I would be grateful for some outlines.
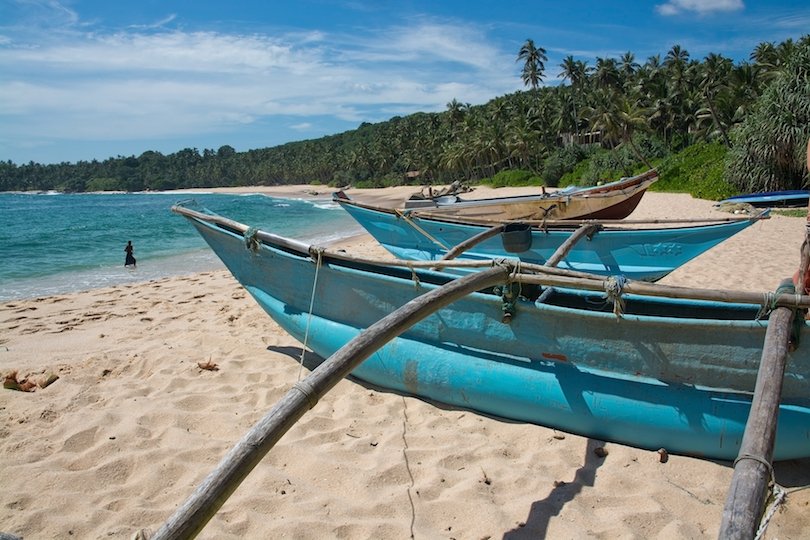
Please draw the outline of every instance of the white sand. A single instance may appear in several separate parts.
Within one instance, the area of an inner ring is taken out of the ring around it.
[[[33,394],[4,390],[0,394],[0,476],[0,530],[30,538],[130,538],[141,528],[157,529],[217,464],[223,455],[298,379],[301,345],[276,326],[225,271],[0,305],[0,371],[38,380],[53,371],[60,379]],[[676,456],[661,464],[656,453],[608,443],[608,456],[599,459],[592,450],[603,443],[537,426],[495,420],[467,411],[448,409],[344,379],[282,439],[205,528],[200,538],[409,538],[510,538],[716,538],[732,470],[730,464]],[[663,283],[760,291],[773,289],[797,268],[805,219],[778,216],[752,227],[668,276]],[[810,489],[810,459],[777,464],[777,479],[791,494],[771,522],[766,538],[797,539],[810,537]],[[632,218],[718,215],[709,202],[682,195],[647,194]],[[312,186],[270,190],[277,195],[295,195],[325,188]],[[374,243],[364,236],[352,241],[362,249],[375,251]],[[220,370],[202,371],[196,363],[211,360]],[[405,189],[385,191],[396,199]]]

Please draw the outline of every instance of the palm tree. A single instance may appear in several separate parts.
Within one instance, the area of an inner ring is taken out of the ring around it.
[[[687,50],[683,49],[680,45],[676,44],[667,53],[663,64],[668,68],[677,71],[684,71],[689,59],[689,54]]]
[[[640,66],[635,60],[635,55],[629,51],[622,55],[620,62],[620,72],[624,80],[624,84],[629,84],[633,79]]]
[[[525,86],[531,86],[533,90],[538,87],[543,78],[545,67],[545,63],[547,60],[546,50],[541,47],[536,47],[533,39],[527,39],[519,51],[516,61],[523,61],[523,65],[521,77]]]
[[[727,147],[731,148],[731,143],[728,135],[727,128],[721,120],[719,116],[715,101],[724,86],[732,64],[730,59],[725,58],[720,54],[710,53],[704,60],[700,86],[712,119],[716,127],[719,131]]]
[[[573,121],[574,129],[577,135],[577,142],[579,142],[579,116],[577,112],[577,103],[581,97],[582,87],[587,80],[588,68],[585,62],[575,60],[573,56],[569,55],[563,61],[560,65],[561,71],[560,76],[564,82],[567,78],[571,84],[572,93],[570,101],[573,115]]]
[[[597,94],[596,106],[588,110],[593,130],[600,130],[603,134],[603,140],[614,141],[619,141],[623,144],[629,144],[635,155],[651,169],[652,166],[639,150],[633,141],[633,134],[638,131],[645,131],[649,129],[649,110],[632,101],[625,96],[612,90],[602,90]]]
[[[462,103],[454,98],[451,102],[447,103],[447,107],[448,117],[451,125],[456,125],[463,120],[470,107],[470,103]]]
[[[619,90],[621,86],[621,78],[616,60],[612,58],[597,58],[594,75],[597,85],[602,88]]]

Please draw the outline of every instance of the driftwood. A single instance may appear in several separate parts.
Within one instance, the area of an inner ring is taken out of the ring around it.
[[[419,192],[413,194],[410,198],[416,200],[427,200],[434,199],[445,196],[457,195],[461,193],[466,193],[472,191],[473,189],[463,182],[455,181],[449,185],[442,188],[435,189],[431,186],[423,186]]]
[[[217,467],[197,488],[189,498],[157,532],[152,539],[183,539],[195,537],[258,463],[283,435],[338,382],[375,351],[419,321],[452,302],[477,290],[505,282],[511,271],[505,266],[464,276],[414,299],[368,328],[334,354],[303,380],[295,384],[261,421],[257,424],[230,450]]]

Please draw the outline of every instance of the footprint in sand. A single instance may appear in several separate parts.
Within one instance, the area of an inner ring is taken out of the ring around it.
[[[81,452],[90,448],[94,443],[98,427],[94,427],[79,432],[66,439],[63,445],[63,450],[67,452]]]

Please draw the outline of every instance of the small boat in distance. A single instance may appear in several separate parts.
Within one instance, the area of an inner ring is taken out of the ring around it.
[[[245,289],[282,328],[322,358],[330,357],[362,332],[407,303],[437,289],[486,275],[488,285],[451,303],[443,302],[388,337],[400,334],[371,354],[351,372],[355,377],[384,388],[518,422],[529,422],[593,438],[711,459],[733,460],[738,454],[749,413],[769,322],[761,304],[773,305],[767,294],[716,291],[712,301],[690,289],[676,297],[673,287],[629,283],[617,291],[615,282],[596,276],[578,279],[563,276],[560,269],[526,271],[509,264],[458,279],[447,273],[424,270],[403,261],[372,261],[283,238],[222,217],[175,205],[172,210],[187,218]],[[804,342],[787,356],[773,460],[810,457],[810,348]],[[778,298],[782,305],[807,307],[810,298],[786,293]],[[311,394],[310,386],[295,384],[296,396]],[[643,286],[644,294],[627,294],[636,285]],[[797,332],[807,332],[807,322],[801,318]]]
[[[616,219],[622,219],[630,215],[637,206],[647,189],[658,180],[658,172],[653,169],[636,176],[625,178],[606,184],[589,187],[576,187],[533,195],[464,200],[456,196],[447,196],[434,199],[407,200],[401,209],[418,209],[423,215],[446,218],[467,218],[491,221],[523,220]],[[337,196],[346,195],[341,192],[337,192]]]
[[[738,195],[722,200],[714,205],[717,206],[728,204],[749,204],[758,208],[795,208],[808,206],[810,199],[810,190],[786,190],[784,191],[778,191]]]
[[[768,217],[768,211],[761,211],[750,216],[719,219],[697,225],[681,223],[677,226],[646,228],[635,227],[635,222],[619,226],[587,221],[579,222],[542,222],[531,225],[521,222],[510,223],[491,236],[475,243],[457,257],[462,260],[496,260],[509,257],[536,264],[545,264],[555,253],[580,227],[593,225],[594,229],[572,247],[557,265],[561,268],[604,275],[622,275],[630,279],[655,281],[758,221]],[[442,259],[456,246],[486,234],[493,227],[477,222],[464,222],[458,217],[443,219],[422,210],[402,211],[365,204],[337,194],[332,198],[353,217],[380,244],[395,257],[405,260],[433,261]]]

